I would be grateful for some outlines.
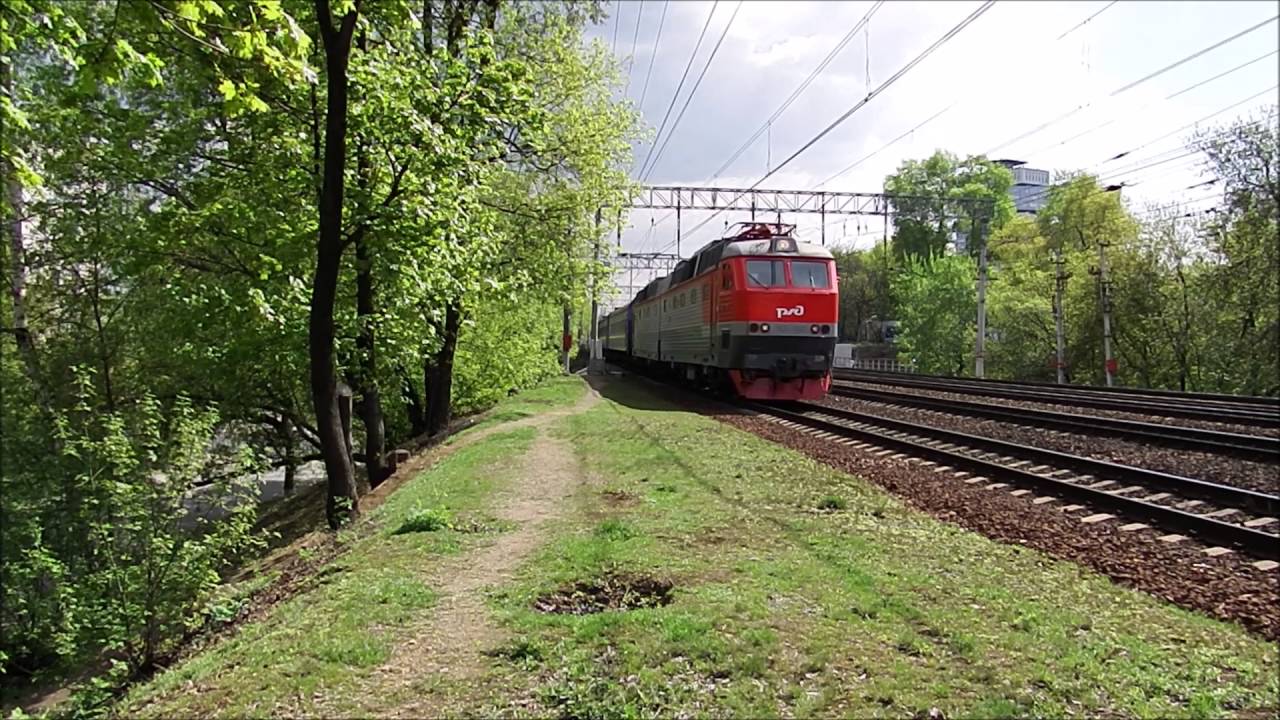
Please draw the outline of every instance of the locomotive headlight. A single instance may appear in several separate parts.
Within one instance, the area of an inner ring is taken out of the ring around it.
[[[812,334],[818,334],[820,329],[818,325],[817,324],[813,324],[810,329]]]
[[[765,333],[769,332],[770,327],[768,323],[763,323],[760,327],[761,332]]]
[[[753,333],[759,331],[759,325],[756,323],[751,323],[749,326],[749,331]]]
[[[826,324],[824,324],[821,329],[823,334],[825,334],[830,332],[830,326]]]

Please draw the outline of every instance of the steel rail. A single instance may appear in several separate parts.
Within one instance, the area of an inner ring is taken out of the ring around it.
[[[1071,463],[1068,467],[1108,466],[1113,475],[1116,469],[1131,480],[1143,475],[1162,478],[1168,485],[1188,489],[1180,492],[1207,492],[1219,500],[1224,496],[1253,497],[1248,501],[1251,506],[1275,507],[1279,498],[1175,476],[1023,446],[889,419],[818,406],[797,405],[795,410],[749,403],[745,406],[763,415],[770,415],[848,438],[865,438],[877,444],[989,477],[1009,480],[1051,494],[1067,497],[1121,512],[1125,515],[1149,520],[1168,528],[1191,533],[1213,542],[1240,546],[1251,554],[1271,559],[1280,558],[1280,538],[1269,533],[1141,500],[1096,489],[963,453],[936,447],[921,441],[890,434],[894,432],[969,446],[972,450],[985,448],[1005,455],[1014,454],[1021,459],[1055,457]],[[846,422],[858,422],[878,426],[881,431],[851,426]]]
[[[880,377],[909,377],[934,380],[1034,388],[1054,389],[1099,394],[1149,396],[1153,398],[1209,402],[1280,409],[1280,397],[1178,391],[1174,390],[1100,386],[1073,384],[1062,384],[1045,381],[1014,381],[986,378],[953,377],[947,376],[858,369],[835,369],[836,377],[844,375],[866,375]]]
[[[1032,426],[1096,436],[1100,435],[1141,441],[1168,447],[1205,452],[1264,462],[1280,462],[1280,438],[1242,434],[1096,416],[937,398],[914,394],[834,384],[830,388],[830,394],[878,402],[905,405],[933,411],[979,417],[1026,426]]]
[[[1233,408],[1183,404],[1154,398],[1134,399],[1102,396],[1090,393],[1074,393],[1062,390],[1055,391],[1025,388],[1014,385],[983,384],[942,379],[915,378],[911,376],[886,376],[868,377],[840,373],[835,378],[860,382],[879,383],[959,394],[980,395],[1074,407],[1087,407],[1151,415],[1273,428],[1280,428],[1280,411],[1261,408]]]

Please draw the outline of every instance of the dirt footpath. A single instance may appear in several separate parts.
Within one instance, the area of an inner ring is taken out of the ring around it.
[[[486,591],[512,580],[516,569],[547,541],[547,523],[563,515],[567,499],[588,480],[568,443],[550,436],[549,429],[560,417],[585,411],[601,399],[595,389],[588,387],[585,396],[572,407],[486,428],[461,439],[452,449],[472,444],[492,434],[532,426],[539,431],[528,452],[519,459],[507,490],[500,497],[495,516],[516,525],[514,530],[498,535],[492,543],[449,558],[428,574],[428,583],[441,599],[429,616],[374,674],[361,713],[389,717],[431,717],[449,714],[450,698],[431,690],[448,688],[455,703],[463,699],[455,696],[482,673],[486,659],[482,653],[501,644],[505,636],[486,608]],[[391,698],[404,697],[411,687],[414,698],[408,702],[385,705]]]

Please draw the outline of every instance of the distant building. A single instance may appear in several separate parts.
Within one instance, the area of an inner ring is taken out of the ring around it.
[[[1005,159],[993,161],[1010,169],[1013,175],[1013,184],[1011,188],[1011,195],[1014,201],[1016,211],[1021,214],[1034,214],[1044,207],[1048,199],[1048,188],[1050,184],[1050,175],[1048,171],[1025,167],[1025,162]]]

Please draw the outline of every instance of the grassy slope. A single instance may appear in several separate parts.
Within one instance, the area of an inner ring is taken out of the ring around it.
[[[563,424],[584,462],[615,494],[582,498],[583,512],[523,575],[524,580],[498,603],[517,635],[508,653],[517,659],[498,669],[493,687],[522,687],[548,709],[581,717],[681,713],[900,716],[940,709],[948,716],[1107,714],[1208,716],[1277,706],[1276,649],[1242,631],[1173,607],[1037,553],[998,544],[908,510],[861,481],[703,417],[605,404]],[[678,600],[664,608],[578,617],[540,615],[527,609],[532,598],[559,583],[600,573],[610,567],[651,572],[677,581]],[[653,402],[620,386],[616,398],[639,408]],[[844,511],[815,512],[830,495],[843,500]],[[480,713],[499,712],[512,701],[504,697]],[[636,502],[617,503],[618,492],[633,495]]]
[[[1204,716],[1277,707],[1276,649],[1232,627],[1180,610],[1039,554],[991,542],[913,512],[858,480],[705,418],[659,409],[633,409],[653,402],[615,382],[617,400],[560,422],[557,433],[570,440],[587,468],[601,483],[581,492],[550,543],[492,603],[513,638],[475,687],[448,689],[458,711],[473,714],[554,714],[604,717],[659,714],[907,716],[938,707],[948,716],[1087,715]],[[393,495],[373,520],[374,528],[307,593],[281,606],[271,617],[132,693],[126,714],[142,707],[156,715],[265,714],[276,708],[306,712],[314,693],[349,696],[388,653],[408,617],[431,612],[432,592],[418,579],[430,558],[483,542],[483,536],[445,532],[392,535],[416,505],[446,504],[460,514],[476,513],[503,481],[492,470],[531,441],[529,430],[498,434],[460,451]],[[528,609],[533,598],[566,582],[590,577],[613,568],[649,572],[677,582],[676,602],[662,608],[574,617],[543,615]],[[571,401],[574,380],[516,398],[497,411],[512,416]],[[840,498],[843,510],[816,512],[826,498]]]
[[[435,602],[433,591],[422,582],[425,561],[482,543],[485,532],[396,533],[414,511],[446,506],[460,526],[472,521],[498,532],[482,510],[510,477],[497,471],[528,447],[535,430],[526,428],[497,434],[455,452],[389,497],[354,533],[360,535],[348,551],[324,567],[309,590],[280,605],[265,621],[249,624],[229,640],[133,690],[118,709],[125,716],[267,715],[287,710],[306,714],[320,695],[358,693],[361,680],[388,657],[399,637],[396,630]],[[579,379],[556,379],[498,406],[496,413],[524,413],[571,404],[584,394]]]

